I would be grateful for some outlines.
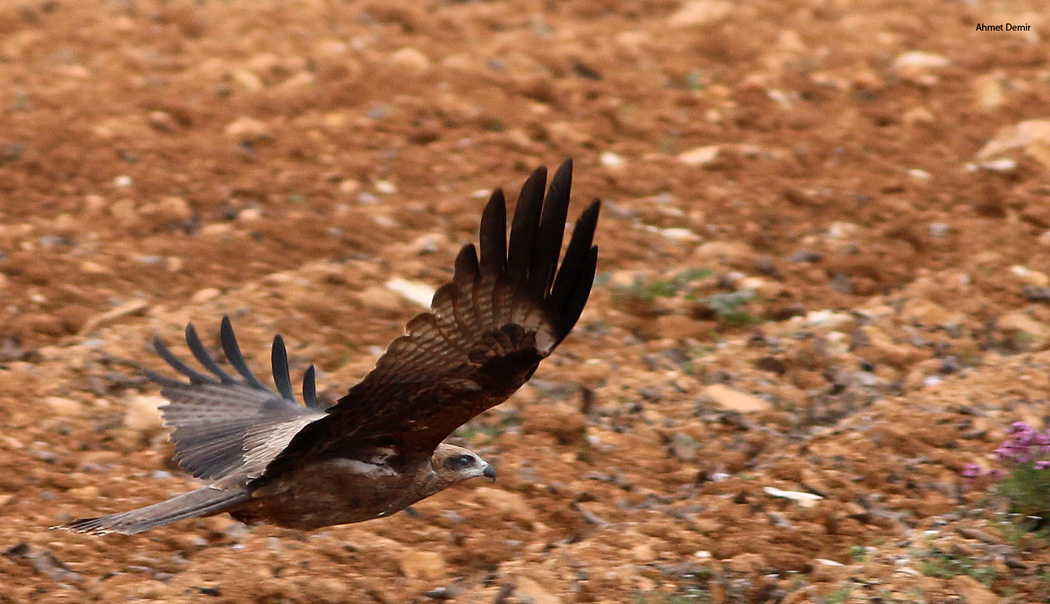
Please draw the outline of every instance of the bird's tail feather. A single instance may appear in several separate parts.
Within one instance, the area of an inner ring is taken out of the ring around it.
[[[135,534],[181,520],[220,512],[232,505],[248,499],[250,495],[243,489],[222,490],[206,487],[183,494],[153,505],[129,511],[99,517],[78,519],[56,528],[77,532],[98,534],[117,533],[129,535]]]

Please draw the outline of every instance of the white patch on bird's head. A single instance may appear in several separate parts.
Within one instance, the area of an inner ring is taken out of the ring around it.
[[[442,443],[436,449],[431,459],[432,467],[442,482],[450,485],[474,478],[487,478],[494,481],[496,476],[494,467],[472,451],[461,447]]]

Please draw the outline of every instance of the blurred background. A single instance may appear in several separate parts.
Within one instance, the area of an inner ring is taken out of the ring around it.
[[[995,492],[1004,469],[992,454],[1016,420],[1043,427],[1050,366],[1050,72],[1043,3],[849,0],[485,1],[274,1],[0,0],[0,549],[1,603],[74,601],[638,603],[727,602],[1029,602],[1050,598],[1050,558],[1034,510]],[[577,330],[514,399],[462,428],[456,441],[499,463],[500,481],[446,492],[390,519],[308,533],[242,525],[224,516],[187,522],[135,537],[94,537],[47,531],[64,520],[150,504],[194,485],[174,464],[157,409],[163,402],[140,368],[161,368],[147,345],[155,333],[175,344],[190,320],[216,345],[219,318],[230,313],[255,368],[266,368],[272,334],[286,336],[295,374],[316,362],[323,396],[335,399],[365,373],[420,306],[412,294],[448,280],[458,246],[474,240],[482,206],[493,187],[506,187],[511,201],[529,171],[575,158],[573,219],[592,197],[604,199],[597,285]],[[1019,31],[976,31],[978,24],[1030,25]]]

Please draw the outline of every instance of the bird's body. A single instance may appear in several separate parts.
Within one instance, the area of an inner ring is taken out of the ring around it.
[[[598,249],[592,244],[600,204],[596,201],[580,216],[560,266],[559,259],[571,184],[571,161],[557,171],[545,196],[546,170],[539,169],[526,181],[518,200],[508,243],[505,204],[501,190],[494,193],[483,213],[480,232],[480,258],[474,245],[464,246],[456,260],[454,278],[435,293],[431,311],[411,319],[404,335],[393,342],[368,375],[334,406],[323,409],[317,400],[312,365],[303,380],[303,407],[292,393],[286,349],[279,335],[274,340],[272,363],[276,393],[258,380],[247,366],[227,317],[222,320],[220,346],[237,375],[226,372],[206,349],[192,325],[187,326],[186,341],[193,356],[209,373],[191,368],[155,339],[156,352],[190,382],[148,373],[171,403],[162,409],[166,423],[174,427],[175,459],[196,477],[210,481],[208,486],[141,509],[71,522],[62,528],[81,532],[134,534],[183,519],[227,512],[244,522],[266,522],[300,530],[386,517],[471,477],[495,478],[494,468],[471,451],[443,442],[460,425],[512,395],[571,330],[582,311],[593,281]]]
[[[254,489],[252,498],[230,509],[230,513],[239,520],[249,523],[264,521],[285,527],[309,530],[330,525],[351,523],[389,516],[464,479],[457,473],[442,470],[440,459],[447,459],[451,454],[471,457],[472,466],[476,459],[477,477],[495,477],[490,466],[465,449],[442,443],[433,457],[400,461],[391,448],[373,449],[351,457],[332,457],[298,468],[293,475],[275,478]]]

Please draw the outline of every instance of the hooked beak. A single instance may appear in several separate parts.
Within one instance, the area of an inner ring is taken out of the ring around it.
[[[494,467],[490,464],[486,463],[485,467],[482,474],[484,478],[488,478],[495,483],[496,477],[496,471]]]

